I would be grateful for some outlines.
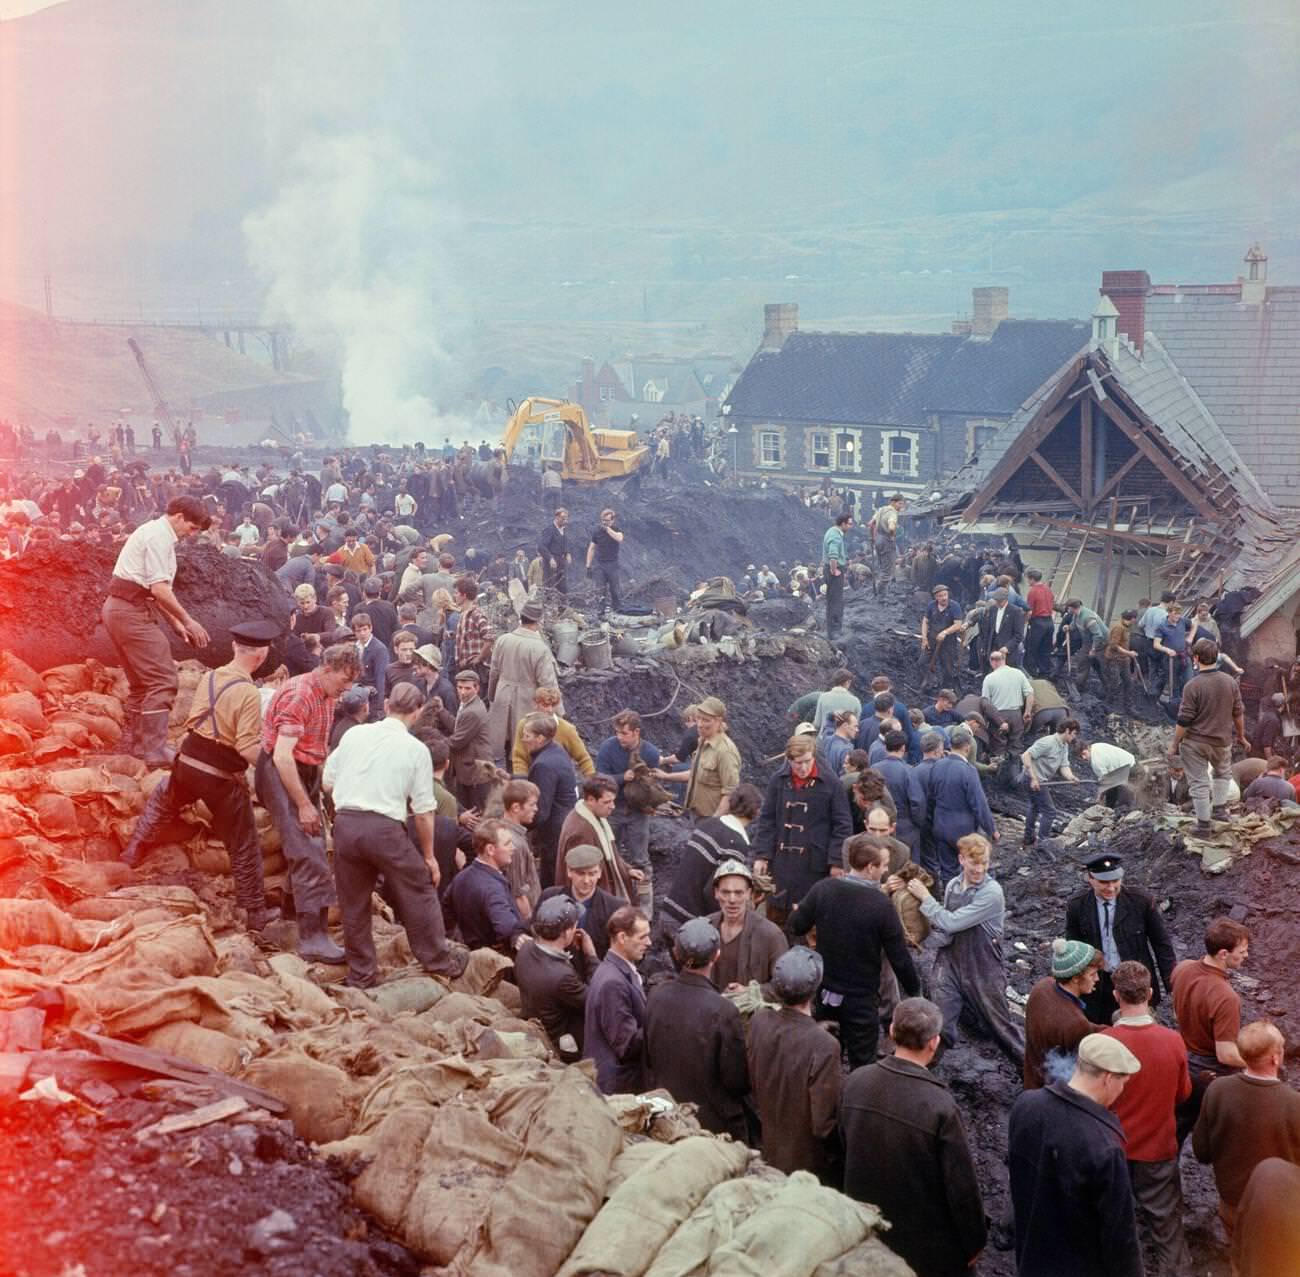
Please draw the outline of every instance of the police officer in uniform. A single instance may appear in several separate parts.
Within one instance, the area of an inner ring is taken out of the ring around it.
[[[1115,853],[1103,853],[1086,862],[1088,889],[1071,898],[1067,906],[1065,938],[1085,941],[1102,953],[1105,963],[1094,991],[1083,998],[1088,1017],[1093,1023],[1108,1024],[1117,1006],[1110,977],[1121,961],[1140,961],[1151,974],[1152,993],[1151,1006],[1158,1005],[1161,986],[1168,992],[1177,956],[1159,909],[1149,894],[1123,885],[1124,870],[1121,858]]]
[[[173,762],[166,740],[168,722],[178,683],[169,641],[158,622],[164,618],[185,641],[200,649],[208,644],[207,630],[179,603],[172,587],[177,568],[175,547],[179,539],[208,528],[212,519],[203,503],[195,497],[181,496],[169,502],[165,514],[142,524],[131,533],[119,553],[100,617],[126,672],[129,689],[126,705],[126,722],[119,752],[137,755],[152,767],[163,767]]]
[[[248,931],[260,931],[279,914],[267,908],[264,894],[262,853],[245,772],[258,756],[262,721],[260,693],[251,675],[265,662],[272,641],[282,632],[274,622],[258,621],[234,625],[230,631],[234,648],[233,661],[202,678],[195,689],[185,734],[169,775],[154,790],[121,857],[129,866],[138,866],[156,832],[178,816],[183,807],[201,799],[213,815],[213,827],[229,853],[237,903],[245,912]]]

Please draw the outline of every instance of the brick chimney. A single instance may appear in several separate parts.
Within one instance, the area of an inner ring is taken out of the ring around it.
[[[1117,331],[1119,335],[1127,337],[1140,353],[1143,349],[1145,329],[1145,302],[1151,286],[1148,273],[1143,270],[1103,271],[1100,293],[1109,298],[1118,311]]]
[[[765,328],[762,343],[760,349],[766,351],[777,351],[781,349],[789,335],[798,331],[798,303],[771,303],[764,306]]]
[[[1001,322],[1009,317],[1009,290],[1005,287],[977,287],[972,290],[972,310],[971,335],[983,338],[991,337]]]

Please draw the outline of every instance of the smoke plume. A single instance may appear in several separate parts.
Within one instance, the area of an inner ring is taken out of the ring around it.
[[[349,436],[354,443],[427,440],[451,430],[453,423],[440,419],[429,393],[449,361],[438,332],[438,298],[448,290],[440,256],[452,214],[439,190],[433,166],[414,157],[391,132],[375,129],[307,137],[294,152],[278,195],[269,207],[249,215],[243,223],[251,261],[268,286],[266,310],[278,322],[288,321],[308,339],[332,339],[340,360],[343,402],[350,418]]]

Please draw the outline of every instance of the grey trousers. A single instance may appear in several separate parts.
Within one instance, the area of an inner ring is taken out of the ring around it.
[[[1185,772],[1195,814],[1198,820],[1209,821],[1213,807],[1227,802],[1231,777],[1231,746],[1213,746],[1197,740],[1184,738],[1179,745],[1179,757]]]
[[[106,631],[126,673],[128,683],[127,710],[137,712],[170,711],[178,689],[178,678],[169,642],[156,605],[146,602],[137,603],[111,596],[102,605],[101,616]]]
[[[980,1019],[992,1037],[1014,1063],[1022,1065],[1024,1056],[1024,1028],[1010,1013],[1006,994],[1006,976],[1000,944],[978,926],[955,934],[950,944],[936,951],[933,970],[933,999],[943,1014],[942,1040],[949,1048],[957,1043],[959,1019],[964,1006]]]
[[[255,785],[258,798],[269,814],[280,835],[283,853],[288,864],[295,911],[299,915],[316,913],[337,904],[335,885],[326,854],[323,836],[307,834],[299,823],[297,809],[284,786],[271,755],[263,750],[258,759],[255,770]],[[319,792],[319,768],[305,768],[299,764],[300,777],[309,797],[315,802]]]
[[[371,919],[371,899],[377,878],[382,874],[388,898],[405,930],[412,953],[428,973],[452,976],[457,970],[448,946],[440,903],[426,862],[401,823],[377,813],[345,809],[337,812],[334,827],[335,873],[338,885],[349,984],[366,988],[377,983],[378,974]]]
[[[1139,1225],[1144,1237],[1148,1239],[1155,1254],[1157,1266],[1149,1277],[1180,1277],[1192,1271],[1191,1259],[1186,1245],[1183,1222],[1183,1199],[1177,1158],[1168,1161],[1152,1162],[1128,1161],[1128,1168]]]

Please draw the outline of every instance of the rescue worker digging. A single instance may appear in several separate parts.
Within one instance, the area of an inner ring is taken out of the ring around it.
[[[133,869],[140,864],[153,838],[189,804],[202,800],[212,813],[214,830],[228,850],[237,904],[244,910],[247,929],[260,932],[276,915],[267,908],[264,895],[263,860],[245,774],[247,766],[256,763],[260,749],[262,722],[260,695],[251,675],[265,662],[270,644],[281,632],[273,622],[252,622],[231,627],[234,656],[230,663],[210,673],[196,686],[183,740],[169,776],[156,786],[121,857]]]
[[[317,669],[289,680],[272,698],[262,727],[262,748],[256,763],[256,791],[280,834],[284,854],[289,867],[299,935],[298,954],[306,960],[340,964],[345,952],[331,941],[326,928],[327,911],[337,900],[334,882],[326,856],[317,801],[333,711],[337,698],[354,682],[360,671],[360,659],[355,644],[343,643],[327,648]]]
[[[175,548],[178,539],[209,528],[211,519],[202,501],[194,497],[175,497],[167,506],[165,515],[142,524],[129,537],[119,553],[101,616],[106,630],[126,672],[129,690],[125,706],[126,724],[119,750],[124,754],[139,754],[150,767],[168,766],[174,757],[166,742],[170,711],[179,685],[168,639],[159,625],[160,613],[185,641],[203,649],[209,641],[206,629],[183,608],[172,589],[177,567]]]

